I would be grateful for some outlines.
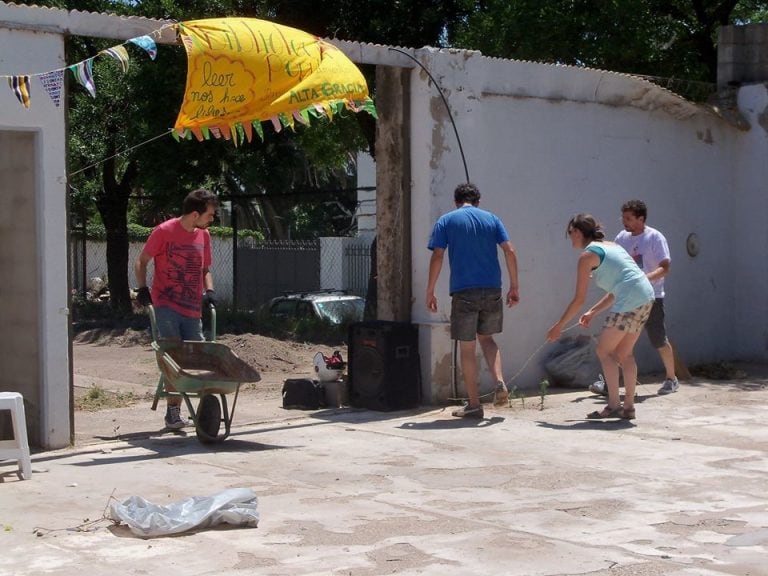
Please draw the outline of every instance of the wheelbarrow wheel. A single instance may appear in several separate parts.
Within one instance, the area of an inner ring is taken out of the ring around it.
[[[218,398],[212,394],[205,394],[200,400],[197,412],[197,418],[196,433],[199,441],[203,443],[217,442],[221,421],[221,407]]]

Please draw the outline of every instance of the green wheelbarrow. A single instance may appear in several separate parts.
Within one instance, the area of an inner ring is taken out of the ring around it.
[[[152,346],[161,373],[151,408],[156,411],[159,398],[182,397],[194,423],[197,437],[201,443],[220,442],[229,436],[233,417],[241,384],[260,381],[260,376],[258,372],[242,360],[226,345],[213,341],[216,337],[216,321],[215,308],[211,307],[211,341],[187,341],[158,338],[155,313],[153,307],[148,306],[153,338]],[[229,409],[226,394],[234,393],[232,404]],[[193,407],[192,398],[199,398],[197,409]],[[219,433],[223,422],[225,432]]]

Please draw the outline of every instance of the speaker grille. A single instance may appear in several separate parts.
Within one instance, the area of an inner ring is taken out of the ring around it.
[[[378,394],[384,379],[384,359],[377,349],[369,346],[363,346],[360,350],[356,350],[354,359],[355,365],[355,388],[357,393],[363,396],[374,396]]]
[[[410,323],[377,321],[351,324],[349,339],[349,368],[350,402],[352,406],[384,411],[395,410],[413,407],[419,404],[421,394],[420,371],[418,349],[418,328]]]

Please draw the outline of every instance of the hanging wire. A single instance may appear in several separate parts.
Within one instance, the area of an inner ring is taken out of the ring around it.
[[[438,83],[427,68],[417,59],[407,52],[394,47],[389,47],[388,49],[402,54],[414,61],[427,75],[437,90],[442,100],[447,112],[454,131],[463,165],[465,173],[466,182],[469,183],[470,179],[468,168],[459,133],[456,126],[450,107],[444,94]],[[452,387],[454,396],[458,396],[458,364],[457,360],[458,352],[458,341],[453,339],[452,372]]]
[[[154,141],[171,133],[174,129],[170,129],[166,131],[140,143],[120,151],[114,154],[82,168],[69,174],[73,176],[99,165],[107,161],[132,151],[138,148]]]
[[[427,75],[437,90],[445,106],[457,140],[466,178],[466,182],[470,182],[470,179],[467,164],[459,134],[446,98],[438,83],[437,82],[426,67],[422,63],[407,52],[394,47],[390,47],[387,49],[403,54],[415,62]]]

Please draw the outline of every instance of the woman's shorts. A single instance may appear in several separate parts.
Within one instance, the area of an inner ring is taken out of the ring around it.
[[[650,301],[643,305],[627,312],[614,312],[609,314],[606,319],[604,324],[604,328],[616,328],[621,331],[629,333],[637,333],[641,332],[650,315],[651,310],[653,306],[654,301]]]

